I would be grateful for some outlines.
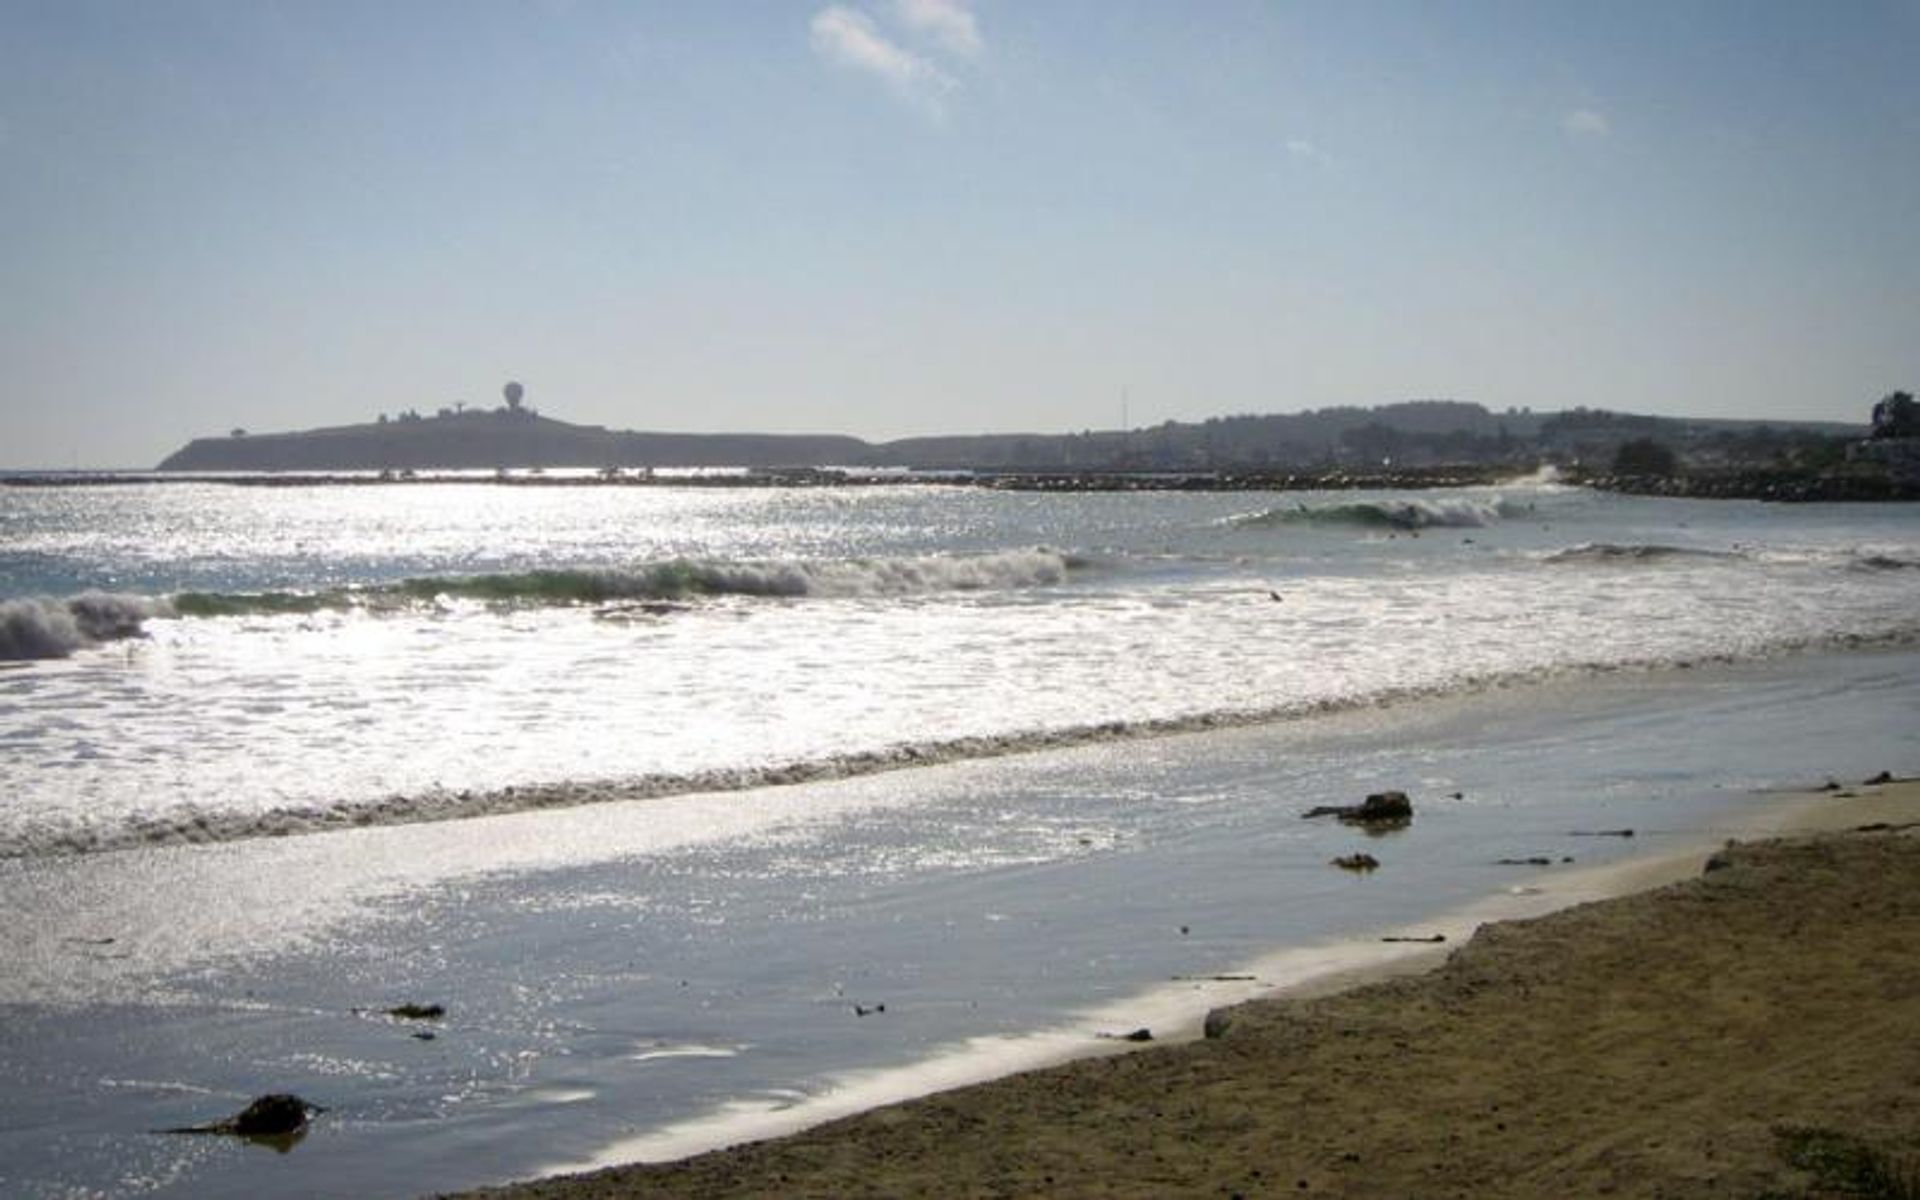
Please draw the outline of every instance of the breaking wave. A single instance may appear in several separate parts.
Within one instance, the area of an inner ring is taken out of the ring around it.
[[[25,598],[0,601],[0,662],[65,658],[78,650],[105,642],[141,636],[145,619],[173,614],[167,601],[142,596],[91,591],[64,598]]]
[[[432,788],[416,793],[312,803],[251,812],[223,812],[195,806],[113,823],[69,819],[35,823],[0,836],[0,859],[84,854],[158,846],[200,844],[312,834],[359,827],[426,823],[700,793],[726,793],[844,779],[941,764],[1166,736],[1263,725],[1363,709],[1380,709],[1442,697],[1614,675],[1734,664],[1810,652],[1905,647],[1920,645],[1920,625],[1909,624],[1871,634],[1843,633],[1782,639],[1735,652],[1590,660],[1466,675],[1443,683],[1390,687],[1355,695],[1305,700],[1265,707],[1227,709],[916,742],[780,763],[484,789]]]
[[[1850,565],[1856,569],[1868,571],[1893,571],[1913,569],[1920,569],[1920,560],[1900,557],[1882,553],[1862,553],[1853,558]]]
[[[1526,514],[1527,505],[1502,499],[1487,501],[1464,499],[1415,499],[1411,500],[1379,500],[1281,506],[1227,519],[1230,525],[1245,528],[1277,528],[1293,526],[1341,526],[1399,531],[1415,531],[1431,528],[1484,528],[1504,519]]]
[[[99,643],[141,635],[147,618],[299,615],[332,610],[398,611],[446,600],[466,600],[497,606],[555,606],[657,601],[669,602],[724,596],[781,598],[886,596],[1031,588],[1058,584],[1091,561],[1045,548],[974,555],[935,555],[811,561],[670,560],[627,569],[563,569],[411,578],[392,583],[307,591],[183,592],[167,598],[90,592],[64,598],[35,598],[0,601],[0,662],[63,658]]]
[[[314,592],[184,593],[173,598],[173,610],[185,616],[267,615],[350,608],[381,609],[404,608],[448,598],[502,605],[563,605],[736,596],[779,598],[889,596],[956,591],[1000,590],[1058,584],[1086,561],[1048,549],[1035,549],[975,555],[936,555],[862,559],[803,561],[670,560],[627,569],[564,569],[412,578],[389,584]]]
[[[1658,544],[1585,543],[1546,555],[1543,561],[1553,564],[1596,563],[1644,563],[1683,559],[1710,560],[1730,560],[1748,557],[1739,552]]]

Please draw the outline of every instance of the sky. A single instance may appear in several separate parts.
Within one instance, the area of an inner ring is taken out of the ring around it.
[[[1860,421],[1886,391],[1920,388],[1920,0],[1323,0],[1301,3],[1242,0],[675,0],[0,0],[0,353],[11,375],[0,433],[0,467],[146,467],[194,436],[351,423],[404,409],[496,403],[511,378],[546,415],[621,429],[848,433],[874,439],[930,433],[1061,432],[1420,398],[1703,416]]]

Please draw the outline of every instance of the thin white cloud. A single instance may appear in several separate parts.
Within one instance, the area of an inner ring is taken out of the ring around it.
[[[1323,150],[1311,141],[1298,137],[1287,139],[1283,146],[1289,155],[1296,158],[1314,161],[1325,161],[1328,157]]]
[[[870,73],[884,81],[902,96],[928,106],[937,114],[942,96],[954,87],[954,81],[927,59],[891,41],[865,13],[835,4],[816,13],[810,23],[810,41],[815,52],[831,63]]]
[[[1610,123],[1604,114],[1591,108],[1578,108],[1565,113],[1561,120],[1561,127],[1568,134],[1579,137],[1605,137],[1610,135],[1611,129]]]
[[[975,16],[966,0],[895,0],[894,11],[897,18],[903,25],[919,34],[932,37],[949,51],[970,58],[980,53],[984,46]]]

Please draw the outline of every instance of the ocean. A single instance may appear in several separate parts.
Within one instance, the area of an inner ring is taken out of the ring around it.
[[[934,483],[789,488],[466,481],[242,486],[210,480],[0,489],[0,1191],[29,1196],[411,1195],[630,1157],[678,1154],[1059,1055],[1367,956],[1356,948],[1505,896],[1523,904],[1542,877],[1701,841],[1764,807],[1754,788],[1920,768],[1920,507],[1628,498],[1564,486],[1545,474],[1490,488],[1419,492],[1016,492]],[[279,1090],[327,1108],[291,1151],[151,1131],[215,1119]],[[1414,797],[1412,828],[1376,839],[1299,814],[1390,787]],[[1357,847],[1383,861],[1363,877],[1327,865]],[[437,1022],[387,1016],[403,1002],[444,1004]]]

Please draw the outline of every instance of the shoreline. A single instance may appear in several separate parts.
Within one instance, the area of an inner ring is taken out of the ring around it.
[[[1490,672],[1455,681],[1451,687],[1397,686],[1354,697],[1303,700],[1259,708],[1230,708],[988,733],[854,749],[815,758],[800,757],[758,765],[698,767],[689,770],[452,789],[438,785],[341,802],[322,808],[298,804],[230,815],[194,811],[99,828],[48,828],[37,841],[0,844],[0,861],[73,857],[189,845],[214,845],[321,834],[371,827],[401,827],[586,808],[604,804],[673,799],[856,780],[906,771],[1116,745],[1146,744],[1167,738],[1252,730],[1317,719],[1402,711],[1413,706],[1491,696],[1509,688],[1653,674],[1674,666],[1646,660],[1606,664]],[[1761,667],[1823,651],[1803,648],[1745,658],[1702,654],[1680,663],[1680,669]],[[1848,650],[1909,652],[1916,646],[1899,635],[1854,638]],[[0,660],[0,668],[31,665]]]
[[[176,469],[0,472],[0,487],[104,487],[143,484],[214,484],[241,487],[307,487],[464,484],[514,487],[765,488],[882,488],[916,486],[1034,492],[1262,492],[1460,489],[1508,485],[1538,473],[1538,463],[1467,463],[1380,471],[1357,465],[1329,468],[1188,470],[1184,469],[1036,470],[991,467],[921,468],[902,466],[741,466],[713,465],[594,467],[554,464],[507,468],[450,466],[208,470]]]
[[[1527,920],[1571,907],[1657,888],[1697,874],[1700,863],[1726,841],[1846,828],[1857,822],[1884,819],[1888,804],[1875,796],[1797,786],[1756,790],[1750,798],[1758,804],[1730,824],[1684,836],[1662,849],[1600,864],[1565,868],[1440,911],[1414,923],[1383,926],[1350,936],[1260,952],[1211,976],[1172,979],[1097,1006],[1079,1009],[1062,1022],[1013,1035],[985,1035],[943,1048],[909,1065],[829,1075],[811,1097],[774,1104],[741,1101],[610,1144],[589,1157],[544,1163],[534,1178],[578,1175],[631,1165],[670,1164],[737,1147],[800,1135],[823,1124],[937,1094],[1084,1060],[1201,1040],[1210,1012],[1237,1003],[1312,999],[1435,970],[1483,924]],[[1152,1033],[1151,1042],[1129,1042],[1122,1034],[1140,1028]],[[1440,944],[1419,943],[1438,932]]]
[[[671,1158],[777,1131],[742,1128],[757,1113],[808,1124],[1037,1065],[1049,1030],[1052,1059],[1135,1047],[1097,1036],[1151,1027],[1157,1051],[1173,1047],[1174,1008],[1197,1030],[1207,1011],[1273,985],[1356,965],[1342,950],[1417,954],[1433,947],[1376,942],[1519,885],[1577,882],[1575,873],[1689,844],[1708,849],[1751,818],[1833,801],[1769,791],[1778,781],[1913,770],[1904,736],[1917,694],[1911,653],[1829,656],[1792,666],[1614,678],[1281,725],[757,792],[725,804],[702,797],[213,846],[4,864],[9,904],[27,915],[4,940],[16,964],[4,1176],[30,1190],[134,1191],[154,1161],[175,1173],[169,1196],[426,1195],[538,1177],[604,1157],[637,1131],[683,1131]],[[158,1140],[143,1131],[200,1122],[282,1090],[329,1108],[296,1154]],[[1301,813],[1392,785],[1409,789],[1419,809],[1413,826],[1381,840]],[[403,1001],[445,1003],[449,1017],[429,1030],[364,1015]],[[1212,978],[1240,972],[1280,945],[1304,948],[1250,985]],[[1334,870],[1329,859],[1362,848],[1384,861],[1371,876]],[[1635,839],[1569,836],[1630,825]],[[900,867],[901,847],[941,857]]]
[[[0,488],[112,487],[141,484],[211,484],[249,488],[469,484],[515,487],[606,487],[751,489],[936,487],[1046,493],[1188,492],[1193,493],[1450,490],[1507,486],[1555,465],[1539,462],[1439,464],[1379,473],[1360,466],[1292,469],[1071,469],[856,467],[833,466],[517,467],[320,468],[311,470],[97,470],[0,472]],[[1753,500],[1783,503],[1904,503],[1920,501],[1920,483],[1872,473],[1824,473],[1747,467],[1652,476],[1617,475],[1570,469],[1564,483],[1611,494],[1698,500]]]
[[[964,1052],[921,1064],[923,1087],[907,1095],[857,1087],[839,1089],[763,1123],[745,1139],[686,1158],[670,1153],[674,1144],[699,1150],[693,1130],[712,1121],[692,1122],[619,1146],[628,1158],[654,1161],[609,1167],[610,1152],[586,1174],[549,1174],[538,1180],[463,1195],[539,1200],[638,1194],[887,1193],[1056,1190],[1060,1181],[1035,1175],[1015,1181],[971,1177],[961,1166],[944,1167],[945,1150],[919,1162],[932,1174],[902,1175],[903,1165],[874,1158],[865,1144],[876,1135],[913,1139],[955,1106],[991,1113],[1030,1105],[1035,1095],[1112,1069],[1101,1064],[1162,1056],[1218,1058],[1218,1047],[1201,1029],[1278,1021],[1296,1009],[1405,1002],[1400,991],[1442,986],[1465,948],[1506,942],[1511,932],[1580,913],[1579,922],[1608,922],[1612,906],[1643,907],[1668,891],[1683,891],[1722,842],[1737,840],[1736,858],[1796,853],[1747,840],[1789,838],[1780,847],[1816,847],[1857,826],[1920,819],[1920,781],[1901,780],[1844,789],[1761,793],[1771,801],[1730,830],[1702,831],[1698,838],[1647,857],[1566,872],[1532,887],[1515,888],[1422,923],[1422,933],[1441,931],[1447,942],[1430,946],[1356,942],[1285,950],[1258,959],[1250,972],[1258,981],[1210,990],[1207,1017],[1154,1028],[1155,1045],[1138,1047],[1119,1041],[1089,1046],[1085,1037],[1050,1030],[1034,1035],[1052,1052],[989,1075],[964,1070]],[[1105,1166],[1063,1190],[1126,1191],[1130,1156],[1116,1147],[1095,1148],[1114,1131],[1087,1128],[1077,1120],[1062,1134],[1077,1160],[1106,1153]],[[1897,842],[1907,848],[1906,865],[1920,867],[1920,840],[1893,832],[1842,840]],[[795,1169],[816,1170],[823,1154],[840,1166],[812,1183]],[[1149,1104],[1157,1099],[1150,1089],[1130,1100],[1115,1095],[1111,1103]],[[1102,1011],[1150,1008],[1137,998]],[[1049,1140],[1049,1131],[1024,1130],[1013,1137]],[[974,1165],[993,1170],[990,1148]],[[1260,1124],[1257,1112],[1242,1112],[1244,1119]],[[1152,1137],[1136,1127],[1129,1136]]]

